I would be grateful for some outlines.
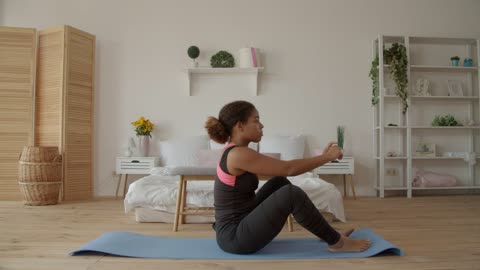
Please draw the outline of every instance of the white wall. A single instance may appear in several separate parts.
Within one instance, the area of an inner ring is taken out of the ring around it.
[[[372,124],[370,100],[371,90],[368,74],[371,60],[371,40],[380,33],[394,35],[480,37],[480,1],[414,0],[399,1],[395,0],[345,0],[329,1],[245,0],[241,1],[215,0],[196,1],[192,0],[146,1],[88,0],[78,1],[46,0],[0,0],[0,23],[7,26],[30,27],[42,29],[62,24],[67,24],[97,35],[97,68],[95,122],[95,194],[99,196],[113,195],[116,179],[112,175],[116,156],[123,152],[122,147],[134,133],[130,123],[143,114],[156,124],[155,140],[191,134],[204,134],[203,123],[208,115],[217,115],[222,105],[229,101],[243,99],[253,102],[259,110],[265,127],[265,134],[307,134],[309,147],[320,147],[336,137],[336,125],[346,125],[346,154],[356,157],[356,175],[358,194],[373,195]],[[248,82],[236,77],[206,78],[200,82],[191,97],[187,96],[185,73],[180,72],[190,63],[185,50],[191,45],[197,45],[202,50],[200,65],[208,65],[210,54],[224,48],[233,53],[247,44],[263,49],[265,72],[261,75],[260,96],[253,96]]]
[[[1,0],[0,1],[0,25],[4,25],[4,19],[3,21],[4,13],[4,4],[3,2],[5,1]]]

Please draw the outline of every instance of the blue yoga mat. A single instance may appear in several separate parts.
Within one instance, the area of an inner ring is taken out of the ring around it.
[[[263,249],[254,254],[244,255],[239,255],[227,253],[221,250],[218,246],[214,238],[181,238],[150,236],[127,232],[111,232],[103,234],[98,238],[86,244],[80,248],[70,253],[70,255],[77,255],[106,254],[118,256],[145,258],[188,259],[308,259],[333,258],[361,258],[373,256],[383,253],[387,253],[395,255],[403,256],[402,250],[384,239],[369,228],[355,230],[350,237],[355,238],[369,239],[372,243],[369,249],[360,253],[329,252],[327,249],[327,243],[314,237],[308,238],[276,238]]]

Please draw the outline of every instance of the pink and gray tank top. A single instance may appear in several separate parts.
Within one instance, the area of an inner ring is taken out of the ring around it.
[[[247,172],[237,176],[232,175],[228,172],[227,165],[227,159],[228,153],[237,145],[230,144],[225,147],[225,150],[217,166],[214,187],[214,201],[216,225],[218,227],[224,224],[238,223],[255,208],[256,204],[255,199],[255,191],[258,187],[259,180],[256,174]]]

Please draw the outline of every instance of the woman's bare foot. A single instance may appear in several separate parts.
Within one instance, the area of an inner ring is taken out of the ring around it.
[[[351,235],[353,233],[354,229],[355,228],[351,228],[347,229],[339,234],[342,234],[340,235],[347,237]],[[323,241],[325,240],[321,239],[319,240]]]
[[[368,249],[371,243],[369,240],[361,239],[352,239],[342,235],[340,240],[335,244],[328,247],[328,250],[332,252],[360,252],[364,251]]]
[[[350,228],[346,230],[341,233],[343,236],[347,237],[351,235],[353,233],[354,229],[355,228]]]

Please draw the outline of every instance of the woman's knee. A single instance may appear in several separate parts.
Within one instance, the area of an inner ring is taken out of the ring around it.
[[[271,178],[270,177],[269,182],[274,182],[278,184],[286,185],[287,184],[291,184],[291,183],[286,177],[282,176],[275,176]]]
[[[282,187],[280,193],[287,193],[289,197],[295,200],[302,198],[307,194],[299,187],[295,185],[291,184]]]

